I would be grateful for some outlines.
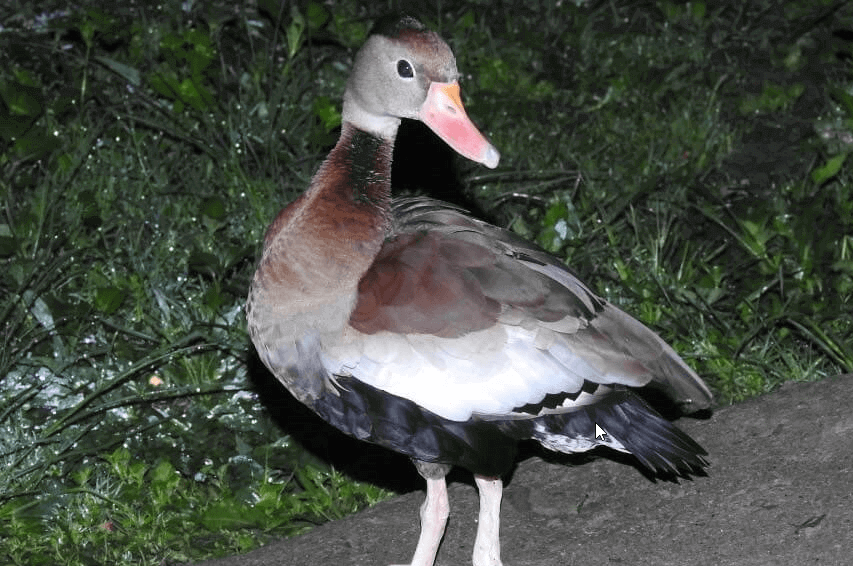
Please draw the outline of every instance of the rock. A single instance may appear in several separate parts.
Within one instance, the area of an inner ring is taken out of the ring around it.
[[[571,467],[537,457],[522,461],[506,485],[501,523],[502,559],[507,566],[628,565],[764,566],[817,564],[838,565],[853,563],[853,415],[853,375],[843,375],[812,383],[787,384],[773,393],[716,411],[708,421],[682,419],[678,424],[708,450],[712,464],[707,476],[674,482],[652,481],[632,465],[603,458]],[[198,566],[383,565],[409,561],[418,535],[417,513],[424,494],[415,492],[392,499],[345,519],[320,526],[305,535],[276,542],[245,555],[209,561]],[[450,486],[451,520],[435,566],[470,565],[477,514],[477,496],[473,484],[455,483]]]

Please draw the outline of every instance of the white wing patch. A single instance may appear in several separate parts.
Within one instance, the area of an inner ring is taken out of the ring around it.
[[[500,324],[456,338],[441,338],[433,335],[381,332],[367,336],[348,326],[341,333],[325,334],[321,337],[321,363],[332,374],[347,375],[392,394],[408,399],[436,414],[453,421],[466,421],[475,413],[482,415],[511,415],[512,409],[531,403],[538,403],[549,393],[573,393],[580,390],[584,382],[635,384],[630,377],[610,374],[604,370],[605,364],[590,364],[571,350],[571,337],[546,328],[528,328]]]
[[[618,440],[612,439],[608,434],[601,440],[594,438],[573,438],[557,433],[550,432],[540,423],[534,424],[534,438],[545,447],[556,452],[569,453],[575,453],[584,452],[603,445],[622,452],[629,452]]]

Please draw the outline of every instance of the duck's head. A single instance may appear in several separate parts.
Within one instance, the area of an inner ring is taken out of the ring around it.
[[[395,137],[401,118],[419,119],[455,150],[463,156],[492,168],[498,165],[499,153],[476,128],[468,117],[461,102],[455,58],[449,47],[436,33],[426,30],[421,23],[411,17],[403,17],[378,27],[357,54],[344,96],[342,119],[356,127],[387,139]]]

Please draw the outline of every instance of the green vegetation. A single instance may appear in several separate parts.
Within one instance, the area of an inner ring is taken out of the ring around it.
[[[331,432],[310,419],[307,433],[291,423],[298,415],[255,360],[246,333],[242,305],[266,226],[280,207],[302,191],[337,135],[341,95],[352,56],[381,10],[342,3],[260,1],[255,8],[220,2],[117,5],[91,0],[76,8],[18,2],[0,15],[0,199],[0,325],[0,562],[11,564],[156,564],[185,562],[241,551],[372,504],[391,492],[344,474],[324,440]],[[468,2],[417,15],[448,39],[457,56],[467,108],[501,151],[503,162],[494,173],[458,160],[451,169],[463,190],[434,196],[453,199],[562,256],[594,288],[660,332],[701,373],[725,404],[768,391],[786,381],[811,380],[853,369],[853,6],[844,1],[668,2]],[[397,170],[407,191],[424,190],[405,171],[419,162],[408,158]]]

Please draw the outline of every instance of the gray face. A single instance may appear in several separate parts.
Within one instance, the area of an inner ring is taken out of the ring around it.
[[[407,32],[405,41],[392,39],[382,36],[372,36],[356,56],[348,87],[348,96],[365,111],[378,116],[392,116],[398,118],[417,118],[419,110],[425,99],[431,82],[450,82],[457,79],[458,73],[454,56],[447,45],[436,35],[430,32]],[[401,62],[412,73],[401,74]]]

